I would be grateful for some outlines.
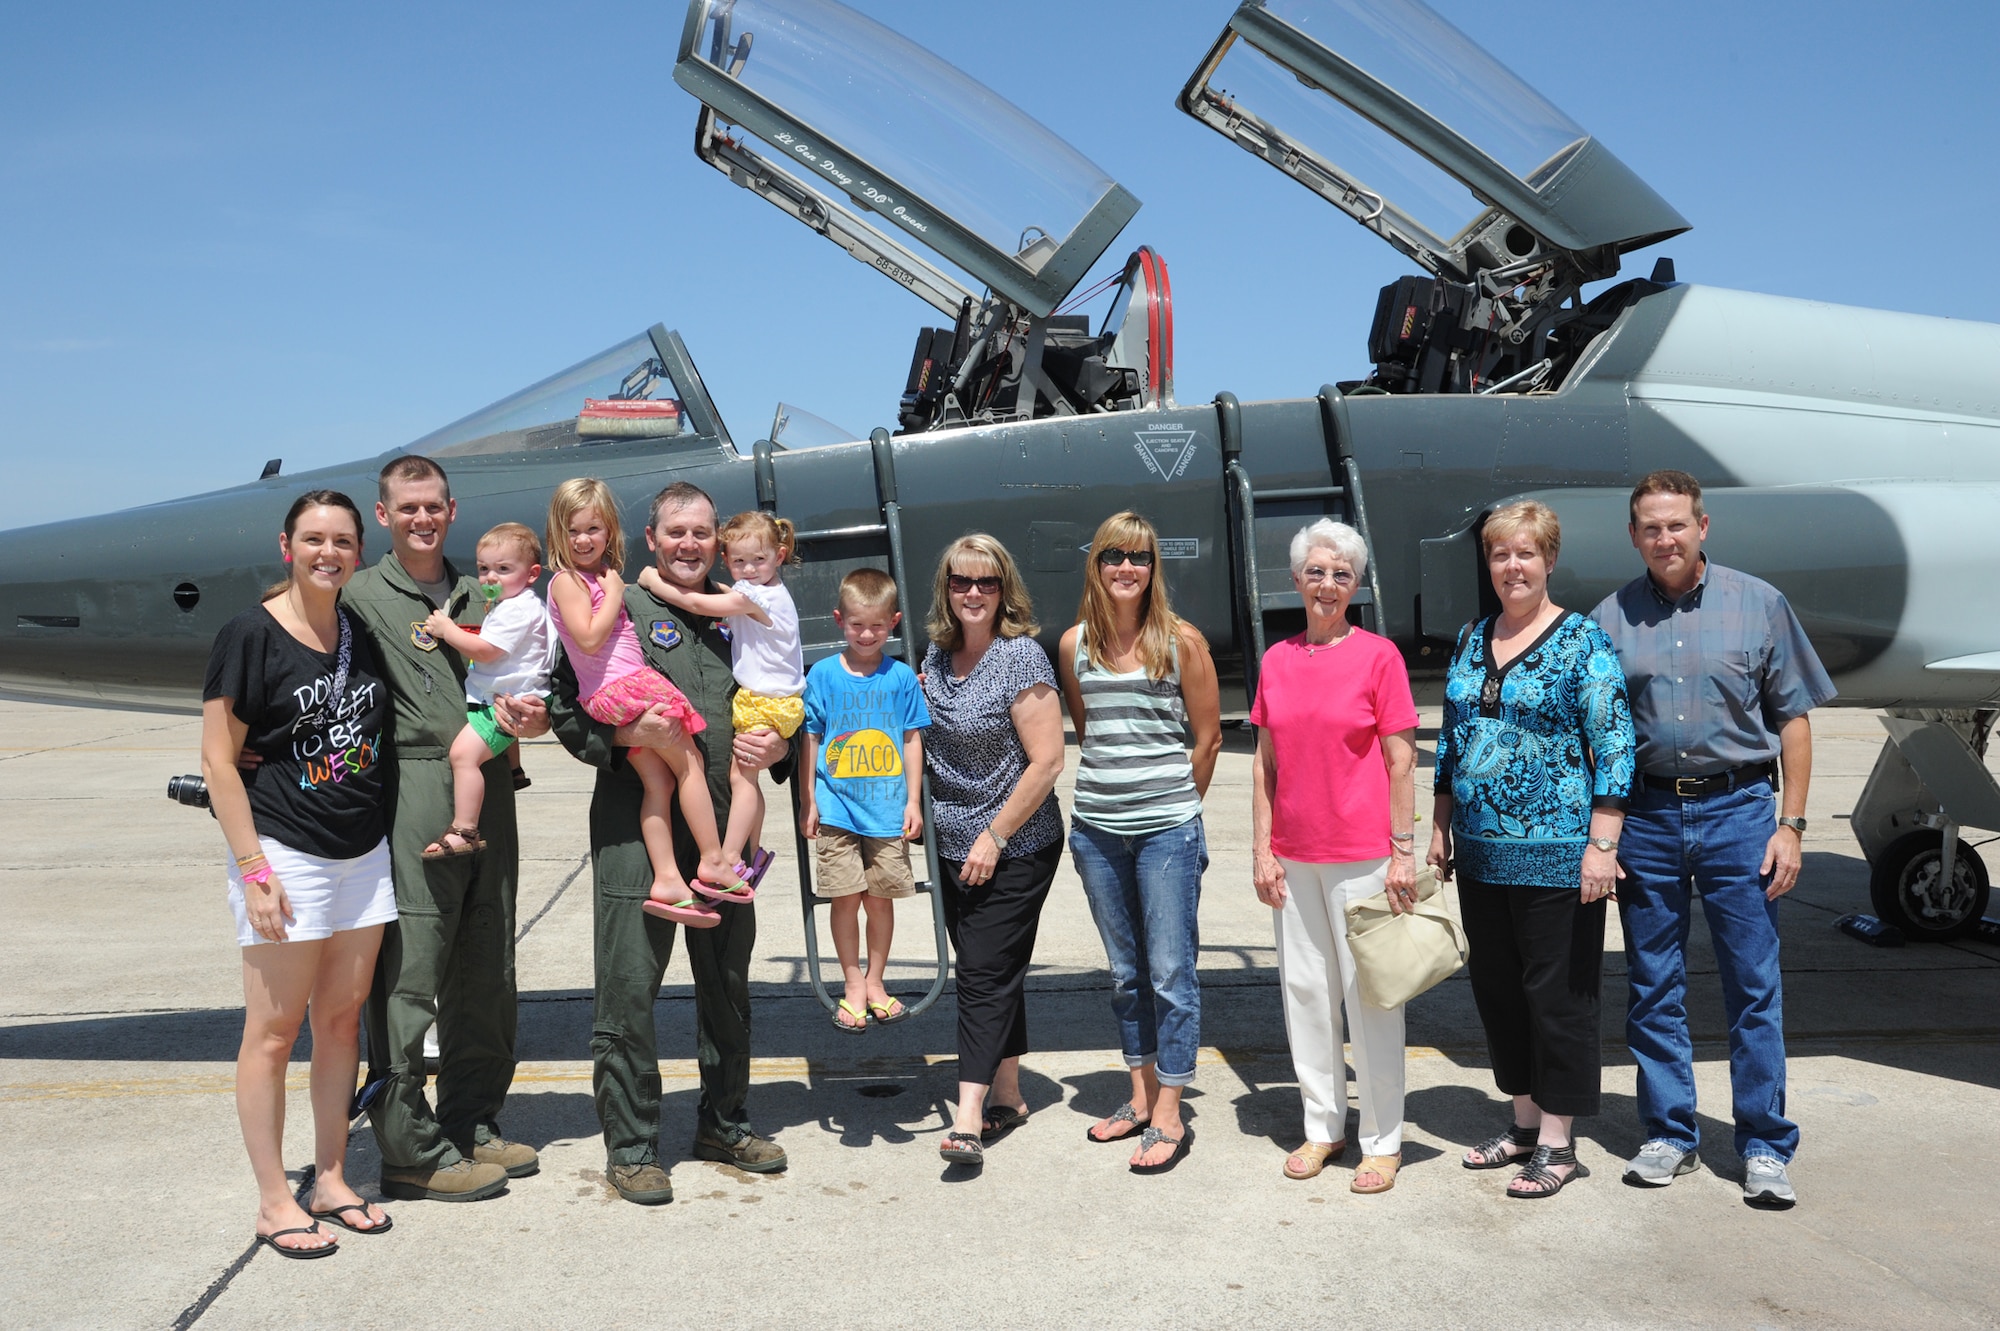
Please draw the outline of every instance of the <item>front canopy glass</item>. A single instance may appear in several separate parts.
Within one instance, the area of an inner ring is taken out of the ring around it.
[[[641,334],[415,441],[404,451],[438,458],[463,457],[574,448],[634,439],[669,439],[681,434],[684,407],[650,334]]]
[[[1046,313],[1078,281],[1138,206],[1107,172],[1006,99],[895,31],[832,0],[693,0],[675,79],[709,106],[723,122],[751,133],[774,159],[883,219],[996,290]]]

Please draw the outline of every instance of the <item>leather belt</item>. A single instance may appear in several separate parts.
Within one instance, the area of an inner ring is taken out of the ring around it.
[[[1676,776],[1647,773],[1642,775],[1643,782],[1650,789],[1670,791],[1682,799],[1699,798],[1732,790],[1762,780],[1775,780],[1776,764],[1769,760],[1706,776]]]

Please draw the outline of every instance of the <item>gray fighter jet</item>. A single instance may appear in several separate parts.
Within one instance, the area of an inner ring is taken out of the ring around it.
[[[1709,485],[1716,557],[1772,580],[1792,598],[1849,704],[1891,707],[1891,738],[1854,819],[1885,916],[1919,936],[1947,936],[1976,922],[1987,899],[1986,871],[1957,828],[2000,828],[2000,794],[1981,761],[2000,685],[1993,579],[1979,577],[1980,524],[2000,510],[2000,392],[1991,377],[2000,328],[1681,285],[1668,264],[1584,298],[1632,252],[1689,225],[1595,139],[1416,0],[1280,0],[1242,5],[1184,90],[1180,107],[1327,198],[1424,272],[1385,286],[1367,334],[1368,375],[1289,401],[1181,405],[1174,399],[1172,290],[1162,257],[1142,247],[1125,262],[1101,319],[1063,309],[1139,207],[1111,176],[1004,99],[897,33],[830,0],[692,0],[673,76],[699,100],[698,158],[936,308],[941,319],[918,335],[892,434],[801,449],[782,407],[768,439],[740,455],[679,336],[656,328],[408,446],[448,467],[461,510],[449,554],[465,565],[478,532],[503,519],[540,527],[548,490],[565,476],[603,475],[632,512],[672,478],[700,483],[724,509],[773,507],[800,525],[806,563],[791,579],[812,653],[838,640],[828,614],[838,577],[861,562],[894,567],[920,613],[937,551],[964,530],[988,529],[1014,549],[1054,635],[1080,590],[1084,548],[1102,516],[1132,506],[1156,521],[1177,606],[1206,633],[1247,694],[1262,646],[1303,617],[1284,567],[1289,534],[1320,512],[1355,522],[1375,551],[1357,613],[1400,643],[1421,681],[1484,598],[1476,528],[1500,502],[1532,494],[1557,508],[1567,528],[1557,598],[1584,606],[1637,571],[1624,531],[1626,487],[1646,469],[1679,465]],[[386,455],[328,468],[99,518],[0,534],[0,686],[18,693],[190,706],[212,633],[276,574],[275,528],[290,497],[314,484],[366,496]],[[673,402],[674,410],[631,416],[588,400]]]

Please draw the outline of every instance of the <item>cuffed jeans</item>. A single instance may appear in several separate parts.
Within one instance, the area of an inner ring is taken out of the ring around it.
[[[1303,1103],[1305,1133],[1310,1142],[1344,1143],[1347,1100],[1341,1009],[1344,1001],[1351,1037],[1359,1106],[1359,1144],[1363,1155],[1394,1156],[1400,1152],[1404,1105],[1404,1009],[1380,1010],[1362,999],[1346,931],[1345,905],[1385,891],[1387,859],[1341,864],[1310,864],[1281,859],[1287,890],[1285,904],[1274,913],[1287,1033]]]
[[[1776,802],[1771,783],[1762,781],[1728,792],[1690,800],[1642,785],[1635,788],[1621,836],[1620,859],[1628,875],[1618,890],[1630,980],[1627,1037],[1638,1068],[1638,1110],[1648,1136],[1690,1151],[1699,1144],[1692,1042],[1687,1021],[1685,951],[1691,923],[1691,893],[1698,890],[1717,957],[1729,1030],[1735,1149],[1743,1156],[1767,1155],[1788,1162],[1796,1151],[1800,1130],[1785,1115],[1786,1063],[1783,1035],[1781,974],[1775,901],[1766,900],[1762,861],[1775,826]]]
[[[1193,1081],[1200,1040],[1200,991],[1198,979],[1198,908],[1202,875],[1209,863],[1202,817],[1157,832],[1129,837],[1074,820],[1070,837],[1073,860],[1106,951],[1113,979],[1112,1007],[1119,1024],[1124,1061],[1132,1069],[1154,1064],[1160,1085],[1185,1086]]]

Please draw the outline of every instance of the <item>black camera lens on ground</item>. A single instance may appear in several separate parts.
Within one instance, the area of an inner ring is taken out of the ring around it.
[[[201,775],[190,774],[171,777],[167,784],[167,798],[189,807],[210,808],[210,797],[205,781]]]

